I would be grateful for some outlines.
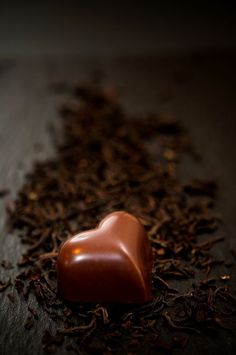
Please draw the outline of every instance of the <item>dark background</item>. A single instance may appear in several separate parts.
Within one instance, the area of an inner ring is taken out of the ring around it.
[[[217,178],[220,188],[217,209],[222,215],[225,222],[222,233],[226,239],[226,245],[215,245],[214,253],[227,260],[233,259],[229,250],[236,247],[236,206],[235,169],[236,153],[235,145],[236,125],[235,121],[236,113],[236,53],[235,10],[233,1],[132,1],[117,1],[17,2],[0,2],[0,188],[10,188],[11,194],[0,201],[0,260],[9,259],[14,263],[20,258],[24,249],[16,235],[9,235],[5,228],[5,204],[16,195],[35,159],[44,159],[54,154],[47,127],[52,122],[57,123],[57,108],[65,98],[64,94],[56,95],[49,90],[50,85],[57,80],[67,80],[72,83],[90,79],[96,69],[105,71],[105,83],[117,85],[125,108],[133,112],[157,111],[165,115],[173,115],[179,118],[188,129],[196,148],[203,156],[203,161],[198,163],[183,161],[179,171],[183,179],[190,177]],[[11,304],[5,293],[0,293],[0,354],[43,354],[41,340],[43,330],[51,324],[45,314],[41,313],[39,320],[30,332],[25,332],[23,325],[27,317],[26,305],[18,299],[16,304]],[[176,350],[174,354],[233,354],[236,348],[236,335],[222,330],[219,337],[205,341],[200,337],[196,337],[185,351]],[[7,271],[0,267],[0,280],[5,280],[16,273],[15,269]],[[231,271],[233,285],[236,280],[234,267]],[[37,149],[40,144],[43,150]],[[30,299],[32,306],[35,300]]]
[[[37,55],[66,55],[77,54],[81,56],[116,55],[133,53],[137,54],[163,52],[187,52],[191,51],[216,48],[231,48],[236,46],[235,25],[235,14],[234,1],[208,1],[170,1],[166,0],[156,1],[96,1],[88,0],[82,1],[0,1],[0,55],[18,55],[22,56]]]

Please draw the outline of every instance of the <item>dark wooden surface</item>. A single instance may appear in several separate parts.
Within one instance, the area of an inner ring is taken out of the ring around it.
[[[225,225],[221,232],[226,238],[226,244],[217,245],[214,252],[224,258],[232,258],[228,250],[236,246],[235,234],[236,230],[236,189],[235,185],[236,171],[236,151],[235,146],[236,120],[236,73],[235,69],[236,53],[210,53],[181,56],[123,57],[111,59],[95,59],[83,60],[76,58],[29,59],[25,60],[0,59],[0,188],[10,188],[11,194],[0,201],[0,261],[6,259],[16,262],[20,257],[24,248],[20,243],[17,235],[9,235],[4,227],[6,218],[5,207],[8,200],[14,197],[23,182],[26,172],[30,170],[32,162],[36,159],[44,159],[54,154],[48,131],[49,124],[58,120],[57,108],[66,94],[55,94],[50,91],[49,87],[52,82],[65,79],[72,83],[91,78],[94,74],[94,70],[101,69],[106,73],[105,83],[118,85],[126,109],[135,112],[157,111],[164,114],[177,116],[188,128],[196,148],[204,157],[204,161],[194,164],[186,160],[181,166],[179,172],[184,179],[190,176],[199,177],[213,177],[219,180],[220,190],[217,209],[222,215]],[[15,305],[8,300],[7,291],[0,294],[0,354],[43,354],[41,338],[44,329],[51,326],[47,316],[41,312],[35,327],[29,331],[25,331],[23,325],[27,317],[26,306],[18,297]],[[182,354],[222,354],[232,354],[236,348],[235,333],[222,331],[219,337],[205,342],[203,337],[195,337],[186,350],[175,351]],[[17,272],[16,268],[8,271],[0,267],[0,280],[4,281]],[[232,267],[232,283],[235,283],[235,269]],[[30,299],[33,305],[35,300]],[[58,354],[65,353],[59,350]]]

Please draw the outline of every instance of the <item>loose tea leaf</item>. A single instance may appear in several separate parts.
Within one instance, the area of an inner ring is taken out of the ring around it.
[[[9,189],[5,188],[0,188],[0,198],[2,198],[9,194],[10,190],[9,192]]]
[[[8,224],[11,229],[17,230],[22,242],[29,247],[17,264],[22,269],[13,283],[22,298],[26,303],[30,294],[34,295],[40,308],[47,312],[58,332],[54,334],[45,329],[42,341],[45,352],[54,352],[59,345],[80,354],[101,353],[144,353],[155,354],[158,349],[170,349],[187,346],[189,338],[202,333],[211,333],[224,326],[226,320],[236,309],[236,300],[225,284],[218,286],[215,279],[227,281],[231,276],[220,273],[217,278],[208,278],[207,274],[218,265],[225,262],[214,257],[211,250],[215,243],[224,242],[223,236],[214,234],[221,222],[214,210],[217,186],[214,181],[195,179],[184,183],[178,178],[177,167],[183,154],[190,154],[195,160],[197,156],[192,147],[187,132],[176,120],[153,115],[146,117],[132,117],[124,112],[118,102],[116,90],[103,89],[91,84],[75,87],[73,104],[63,105],[61,109],[62,123],[62,137],[55,136],[56,154],[52,160],[35,163],[15,201],[8,205]],[[153,300],[145,305],[85,304],[69,304],[62,299],[57,291],[56,259],[60,245],[74,234],[94,227],[106,214],[119,209],[126,210],[140,218],[152,243],[154,259],[153,272]],[[29,307],[30,315],[25,324],[26,329],[32,328],[40,313]],[[9,285],[1,284],[1,290]],[[181,285],[184,280],[185,290]]]
[[[34,323],[34,319],[32,315],[29,315],[27,318],[26,322],[24,324],[25,329],[29,330],[30,329],[33,327]]]
[[[2,292],[8,288],[11,284],[11,280],[9,278],[8,281],[4,282],[0,280],[0,292]]]
[[[14,268],[13,264],[8,260],[3,260],[0,262],[0,266],[6,270],[10,270],[10,269]]]

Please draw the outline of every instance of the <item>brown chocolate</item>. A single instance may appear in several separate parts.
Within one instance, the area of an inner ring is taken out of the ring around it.
[[[151,281],[152,255],[150,243],[146,233],[142,225],[138,219],[129,213],[122,211],[118,211],[110,214],[103,219],[97,228],[83,232],[74,236],[63,244],[59,252],[57,265],[58,269],[58,289],[60,293],[66,300],[74,302],[108,302],[131,303],[140,303],[145,302],[151,299]]]

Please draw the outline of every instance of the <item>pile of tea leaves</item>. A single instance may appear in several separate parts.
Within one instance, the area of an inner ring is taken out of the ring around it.
[[[227,327],[227,320],[236,309],[236,298],[226,284],[231,275],[219,273],[214,279],[210,274],[213,268],[225,263],[212,255],[212,248],[215,243],[224,241],[221,232],[217,232],[221,220],[214,210],[217,188],[214,181],[197,179],[183,182],[178,176],[177,169],[184,154],[196,158],[186,131],[176,120],[153,115],[145,117],[132,117],[123,111],[114,90],[89,84],[76,86],[73,90],[73,103],[61,106],[62,132],[56,138],[56,154],[51,160],[35,163],[15,201],[8,210],[8,226],[17,232],[23,243],[27,244],[27,251],[18,262],[20,270],[13,283],[23,301],[28,302],[29,297],[35,297],[40,308],[47,312],[55,326],[55,333],[45,328],[42,340],[44,350],[51,353],[61,347],[79,354],[143,354],[155,354],[158,349],[168,350],[187,346],[190,338],[203,334],[213,336],[223,327]],[[61,244],[76,233],[93,228],[107,214],[116,210],[125,210],[140,218],[152,243],[154,259],[152,278],[153,300],[145,305],[89,304],[70,304],[64,301],[57,292],[57,273],[56,266],[58,250]],[[39,316],[37,309],[28,306],[29,316],[24,328],[30,330],[35,324]],[[15,299],[10,292],[9,297],[13,303]]]

